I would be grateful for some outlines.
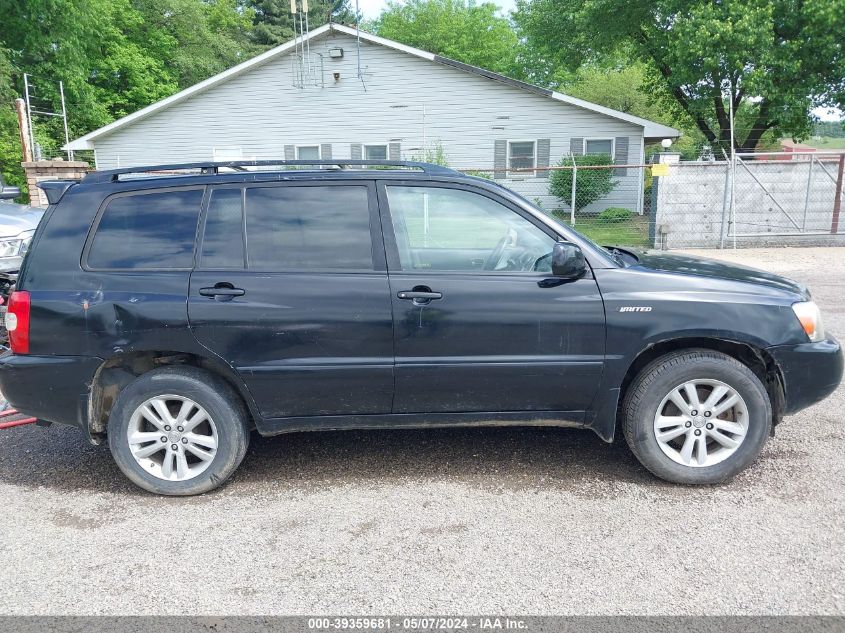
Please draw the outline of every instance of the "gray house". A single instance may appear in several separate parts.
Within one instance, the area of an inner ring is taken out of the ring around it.
[[[548,194],[548,172],[511,172],[507,169],[549,166],[570,153],[610,153],[618,165],[643,163],[645,143],[680,136],[673,128],[518,81],[345,26],[330,23],[145,108],[70,142],[69,150],[93,149],[98,169],[162,163],[217,160],[346,158],[393,159],[420,159],[437,146],[442,148],[450,167],[468,170],[495,170],[495,177],[527,197],[540,200],[548,209],[565,206]],[[640,211],[642,182],[640,170],[617,168],[617,189],[594,207],[623,206]]]

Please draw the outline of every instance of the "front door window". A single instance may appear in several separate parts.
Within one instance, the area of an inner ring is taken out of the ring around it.
[[[386,187],[402,270],[517,272],[551,272],[551,254],[555,239],[526,219],[503,205],[485,196],[465,190],[431,187],[395,186]]]

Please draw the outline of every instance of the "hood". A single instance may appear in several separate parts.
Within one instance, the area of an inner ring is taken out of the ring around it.
[[[14,237],[22,232],[35,229],[44,213],[45,210],[27,206],[9,203],[0,203],[0,238]]]
[[[809,292],[806,286],[785,277],[753,268],[695,256],[676,254],[669,254],[657,251],[636,251],[636,255],[639,259],[637,266],[659,271],[756,284],[794,293],[809,298]]]

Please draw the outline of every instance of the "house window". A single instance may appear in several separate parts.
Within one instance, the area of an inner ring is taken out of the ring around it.
[[[388,146],[385,144],[376,144],[374,145],[364,145],[364,159],[369,160],[388,160]]]
[[[600,139],[585,139],[584,144],[584,154],[590,155],[601,154],[605,154],[613,156],[614,150],[614,140],[610,138],[604,139]]]
[[[533,141],[508,141],[508,169],[533,169],[536,165],[536,143]],[[524,175],[529,175],[524,172],[517,172]]]
[[[319,145],[301,145],[296,147],[296,160],[318,160],[321,158]]]

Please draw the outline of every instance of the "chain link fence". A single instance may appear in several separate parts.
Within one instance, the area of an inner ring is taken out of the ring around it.
[[[842,205],[845,153],[781,153],[738,154],[733,160],[679,161],[668,155],[658,155],[652,164],[603,165],[571,164],[540,169],[517,169],[504,171],[460,169],[464,173],[494,180],[523,196],[547,213],[570,225],[601,244],[661,249],[809,245],[845,245],[845,219],[839,220]]]

